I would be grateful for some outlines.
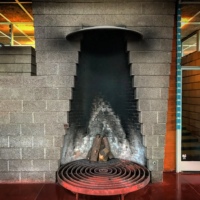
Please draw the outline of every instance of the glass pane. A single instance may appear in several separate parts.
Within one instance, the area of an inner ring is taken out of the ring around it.
[[[187,55],[195,51],[197,51],[197,34],[194,34],[194,35],[190,37],[184,41],[182,43],[182,56],[183,56]]]
[[[200,161],[200,70],[184,70],[182,74],[182,125],[183,129],[182,132],[182,142],[181,155],[182,161]]]

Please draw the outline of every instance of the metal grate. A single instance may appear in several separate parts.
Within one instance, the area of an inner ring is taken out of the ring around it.
[[[144,187],[149,183],[150,179],[150,174],[148,170],[144,167],[138,164],[131,161],[124,160],[118,159],[112,159],[106,162],[91,162],[85,159],[73,161],[66,164],[60,167],[57,174],[58,181],[60,185],[69,190],[77,194],[82,194],[102,196],[117,195],[123,195],[140,189]]]

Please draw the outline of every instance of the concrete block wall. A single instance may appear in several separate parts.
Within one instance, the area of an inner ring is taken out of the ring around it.
[[[131,70],[130,75],[134,75],[133,84],[136,89],[136,94],[138,101],[138,109],[142,126],[143,141],[146,148],[146,156],[148,160],[148,167],[151,171],[152,177],[152,182],[162,181],[164,149],[166,116],[171,55],[175,7],[175,0],[163,1],[165,0],[132,0],[116,1],[92,0],[88,1],[74,0],[54,0],[56,1],[33,0],[33,7],[36,44],[36,54],[37,72],[36,76],[28,76],[25,74],[17,74],[13,76],[0,76],[0,83],[0,127],[0,182],[55,182],[56,178],[55,174],[59,166],[60,154],[62,150],[64,130],[64,124],[68,123],[68,112],[70,109],[70,100],[72,97],[72,89],[74,86],[74,78],[76,75],[76,66],[80,49],[80,41],[70,42],[65,39],[67,34],[86,26],[97,26],[102,25],[123,26],[141,32],[144,36],[144,40],[136,43],[128,42],[127,48],[131,65]]]
[[[35,49],[34,49],[31,47],[11,47],[5,46],[7,47],[1,47],[0,50],[0,75],[11,75],[17,73],[25,73],[29,74],[34,75],[36,74],[36,70],[35,53]]]

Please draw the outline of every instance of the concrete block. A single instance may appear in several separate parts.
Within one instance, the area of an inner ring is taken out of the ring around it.
[[[162,26],[173,27],[174,25],[174,15],[161,15],[158,17],[159,16],[155,16],[152,18],[153,22],[152,24],[155,26]]]
[[[57,113],[58,117],[58,123],[63,123],[64,124],[68,123],[68,112],[59,112]]]
[[[46,154],[45,155],[45,159],[60,159],[61,155],[61,153],[60,148],[46,148],[45,150]]]
[[[10,135],[12,136],[16,135],[20,135],[20,125],[16,124],[3,124],[1,125],[0,126],[0,135],[5,136],[10,136]]]
[[[163,40],[159,39],[148,39],[144,38],[146,39],[130,42],[132,41],[128,42],[127,49],[129,51],[157,51],[161,50],[161,41]],[[169,47],[169,44],[168,45]],[[163,46],[162,47],[163,49]]]
[[[45,17],[40,19],[38,16],[37,25],[39,26],[43,25],[44,26],[81,26],[81,25],[88,26],[96,26],[101,24],[102,25],[108,24],[105,20],[105,16],[103,15],[45,15]],[[43,23],[39,22],[39,20],[43,20]],[[124,22],[123,24],[125,24]]]
[[[76,74],[76,68],[77,68],[75,63],[60,63],[58,69],[58,74],[64,76],[75,76]]]
[[[164,157],[164,147],[153,147],[152,152],[152,158],[155,159],[163,159]]]
[[[148,159],[152,159],[152,147],[148,147],[147,149],[146,147],[146,158]]]
[[[23,101],[23,111],[26,112],[42,112],[46,110],[46,101],[40,100],[36,100],[38,101]]]
[[[36,58],[36,62],[38,63],[42,62],[40,63],[45,63],[46,60],[47,62],[47,56],[48,58],[47,51],[41,51],[37,50],[37,49],[36,47],[37,54]]]
[[[154,27],[155,26],[159,26],[172,27],[174,22],[173,18],[174,17],[169,15],[165,16],[159,15],[159,17],[155,15],[105,15],[105,23],[108,24],[115,26],[119,25],[134,26],[139,26],[143,27],[148,26]],[[158,20],[159,18],[160,20],[160,21]]]
[[[154,51],[150,51],[136,52],[130,51],[129,56],[130,54],[130,62],[133,63],[140,63],[142,59],[143,64],[144,63],[153,63],[157,64],[155,63],[164,64],[171,63],[171,52],[166,52],[156,51],[152,52]]]
[[[168,105],[168,101],[166,100],[151,100],[151,110],[154,111],[167,111]]]
[[[9,146],[12,147],[32,147],[32,136],[10,136],[9,139]]]
[[[166,15],[171,14],[171,15],[175,14],[175,4],[173,3],[168,3],[170,2],[164,3],[163,4],[163,0],[162,2],[153,2],[155,3],[150,2],[146,2],[142,4],[142,14],[147,15],[152,15],[150,14],[157,15],[155,14]]]
[[[70,3],[70,8],[69,13],[71,14],[75,14],[79,15],[80,14],[84,15],[89,14],[94,14],[98,15],[107,14],[118,14],[118,6],[117,4],[109,3],[110,2],[103,3],[97,2],[99,3],[78,3],[80,4],[74,3]]]
[[[49,171],[49,160],[33,160],[33,171],[45,171],[43,172],[48,171]]]
[[[25,64],[20,64],[22,63],[18,64],[16,63],[14,64],[0,64],[0,73],[31,73],[32,71],[32,67],[31,63]]]
[[[149,63],[151,64],[141,63],[143,64],[137,63],[133,63],[131,66],[131,74],[134,75],[149,75],[151,76],[155,75],[153,76],[165,75],[169,75],[170,73],[170,64],[153,64]]]
[[[158,162],[158,171],[163,171],[164,165],[164,160],[163,159],[159,159]]]
[[[45,38],[50,39],[61,39],[66,37],[67,34],[68,36],[68,34],[81,29],[83,27],[79,26],[76,26],[78,27],[59,27],[59,31],[57,28],[58,27],[45,27],[45,34]],[[44,32],[42,33],[43,35],[44,33]]]
[[[37,135],[40,136],[44,135],[44,124],[38,124],[40,123],[36,124],[30,123],[24,123],[26,124],[22,124],[21,127],[21,133],[22,135],[33,136]]]
[[[0,54],[0,59],[1,63],[7,63],[5,64],[10,63],[15,63],[15,55],[4,55]]]
[[[172,44],[173,40],[171,39],[162,39],[160,45],[161,43],[161,47],[160,50],[163,51],[172,51]]]
[[[74,76],[49,76],[47,80],[48,85],[54,87],[65,87],[69,88],[74,87]]]
[[[24,87],[28,87],[29,89],[29,87],[33,88],[44,87],[48,87],[46,80],[46,76],[33,76],[31,77],[24,77]]]
[[[32,164],[31,160],[10,160],[9,163],[9,171],[32,171]]]
[[[0,111],[1,111],[5,112],[3,111],[13,112],[22,111],[22,101],[18,100],[12,100],[14,101],[8,100],[0,100]]]
[[[45,3],[43,2],[35,2],[35,0],[32,7],[34,16],[34,22],[36,20],[35,17],[36,15],[37,17],[37,14],[41,15],[45,13],[45,11],[44,13]]]
[[[36,27],[34,31],[35,37],[35,39],[44,39],[45,37],[45,33],[44,35],[45,31],[45,27],[37,27],[37,29]]]
[[[154,27],[153,29],[150,27],[139,27],[141,26],[135,27],[127,26],[127,28],[137,31],[142,33],[145,39],[173,39],[173,27]]]
[[[22,159],[29,159],[33,160],[38,159],[44,159],[44,148],[22,148]]]
[[[37,63],[37,75],[40,76],[50,75],[54,75],[58,74],[58,68],[59,64],[57,63]]]
[[[0,159],[7,159],[5,160],[14,159],[19,159],[21,158],[20,149],[21,148],[1,148],[0,151]]]
[[[160,92],[160,88],[136,88],[136,98],[141,99],[159,99],[161,97]]]
[[[62,124],[54,123],[54,124],[52,123],[50,124],[45,124],[45,135],[49,135],[60,136],[65,134],[65,132],[64,125]]]
[[[68,100],[72,99],[72,89],[71,88],[67,88],[63,87],[65,88],[58,88],[58,99],[61,100]]]
[[[151,123],[144,123],[140,126],[142,127],[141,130],[142,135],[147,135],[148,138],[148,135],[152,135],[153,129],[153,124]]]
[[[10,113],[10,122],[13,123],[23,123],[21,124],[27,123],[31,123],[33,122],[33,118],[32,113]]]
[[[149,147],[154,147],[158,146],[158,136],[154,135],[150,135],[146,136],[146,134],[143,138],[143,140],[144,146]]]
[[[33,147],[41,148],[44,147],[44,148],[47,147],[53,147],[53,136],[36,136],[34,137],[33,138]]]
[[[34,100],[35,99],[34,90],[31,88],[22,88],[24,89],[20,89],[16,90],[18,91],[17,97],[18,99],[27,100]]]
[[[32,55],[30,54],[35,55],[35,50],[34,48],[29,46],[30,47],[26,46],[28,47],[24,46],[4,46],[4,47],[0,49],[0,55]],[[1,60],[0,62],[1,64]]]
[[[45,15],[36,15],[38,14],[34,15],[34,26],[36,27],[40,26],[38,27],[41,27],[45,25],[44,20],[45,22]]]
[[[151,171],[158,171],[158,160],[154,159],[148,159],[147,164],[147,168]]]
[[[151,182],[154,183],[162,182],[163,180],[163,171],[152,171],[151,174]]]
[[[14,60],[15,58],[14,63],[30,63],[35,64],[35,57],[31,55],[15,55],[14,58]],[[12,63],[10,61],[7,63]]]
[[[64,3],[60,2],[62,3],[47,2],[46,4],[45,2],[44,10],[44,14],[54,15],[61,14],[69,14],[71,8],[69,4],[70,3]]]
[[[12,183],[19,182],[20,178],[20,173],[19,172],[15,173],[17,172],[1,172],[0,175],[0,182],[2,183],[6,183],[4,182],[8,183]]]
[[[50,171],[52,172],[47,172],[43,173],[45,174],[45,182],[47,182],[50,183],[48,182],[52,183],[50,182],[55,183],[56,179],[56,171]]]
[[[54,136],[54,145],[52,146],[57,147],[63,147],[64,143],[64,136]]]
[[[34,93],[32,89],[20,88],[0,88],[0,100],[33,100],[34,98]]]
[[[117,4],[118,6],[118,14],[136,15],[138,15],[142,14],[142,4],[139,2],[125,2],[121,3],[121,2]],[[112,5],[113,9],[114,8],[116,7],[114,2]],[[105,5],[106,7],[106,4]]]
[[[70,109],[69,100],[47,100],[47,111],[69,111]]]
[[[10,113],[8,112],[0,112],[0,124],[6,124],[10,123]]]
[[[6,160],[0,160],[0,172],[4,172],[8,171],[8,161]]]
[[[61,38],[63,39],[37,39],[36,42],[36,47],[37,51],[68,51],[80,51],[80,42],[72,42],[68,40],[67,41],[65,37]]]
[[[47,112],[43,113],[37,112],[33,114],[34,116],[34,123],[54,123],[58,122],[58,114],[55,112]]]
[[[76,51],[66,51],[68,52],[64,51],[48,51],[47,54],[47,61],[51,63],[64,62],[74,63],[78,63],[78,52]]]
[[[161,124],[161,123],[157,124],[154,124],[153,127],[153,134],[156,135],[165,135],[166,133],[166,124],[164,123]]]
[[[39,183],[44,182],[44,172],[30,172],[22,171],[21,174],[21,179],[22,181],[20,182],[25,183]]]
[[[54,100],[58,99],[59,94],[58,96],[59,89],[55,88],[56,89],[52,88],[36,88],[35,91],[35,99],[38,100],[47,100],[49,99]]]
[[[141,111],[150,111],[151,109],[150,110],[151,106],[151,101],[149,100],[139,100],[138,103],[138,110]]]
[[[166,123],[167,121],[167,113],[165,112],[159,112],[157,113],[158,115],[158,123]]]
[[[168,97],[169,91],[168,93],[169,89],[170,88],[161,88],[161,98],[164,99],[168,99]]]
[[[60,164],[58,160],[58,158],[55,159],[57,160],[50,160],[50,171],[57,171],[60,166]]]
[[[8,147],[8,144],[9,136],[0,136],[0,148],[4,147]]]
[[[162,136],[158,136],[158,147],[165,147],[165,135],[160,135]]]
[[[139,121],[142,123],[156,123],[157,121],[157,112],[153,111],[142,111],[141,113],[140,111],[139,117]]]
[[[153,87],[158,88],[158,87],[162,88],[164,87],[164,88],[168,87],[169,83],[169,77],[167,76],[135,76],[134,78],[134,82],[133,87],[140,87],[155,88]]]
[[[14,76],[0,76],[0,82],[1,88],[17,88],[22,87],[23,83],[23,77],[20,75],[16,75]]]

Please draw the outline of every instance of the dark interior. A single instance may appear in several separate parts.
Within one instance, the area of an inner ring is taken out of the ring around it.
[[[77,66],[77,75],[75,81],[75,86],[73,92],[73,99],[71,103],[71,111],[69,115],[69,119],[70,125],[85,127],[87,127],[90,119],[92,105],[93,101],[96,97],[100,97],[110,104],[113,111],[120,119],[125,132],[127,132],[127,128],[129,124],[137,123],[138,119],[136,109],[136,102],[134,98],[134,90],[132,86],[132,78],[130,75],[130,67],[128,53],[126,50],[126,41],[123,33],[115,30],[101,30],[95,31],[95,30],[84,34],[81,43],[81,51],[79,55],[79,63]]]

